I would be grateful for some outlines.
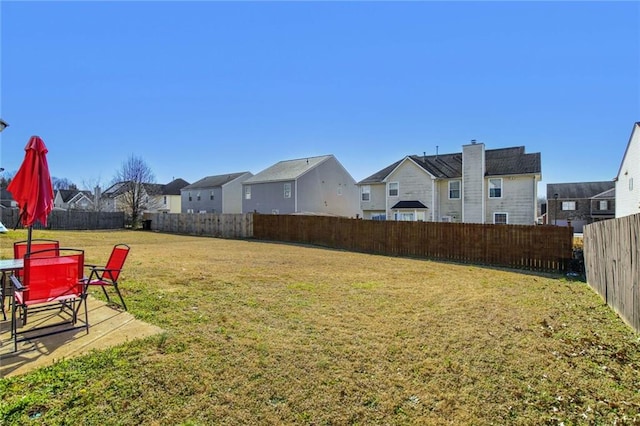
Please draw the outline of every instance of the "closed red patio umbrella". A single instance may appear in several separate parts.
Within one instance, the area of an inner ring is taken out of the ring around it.
[[[45,227],[47,223],[47,217],[53,208],[54,200],[54,193],[46,156],[48,151],[42,139],[38,136],[32,136],[25,148],[26,153],[22,164],[7,188],[19,206],[21,223],[28,229],[28,238],[27,253],[30,253],[30,245],[33,224],[38,221]]]

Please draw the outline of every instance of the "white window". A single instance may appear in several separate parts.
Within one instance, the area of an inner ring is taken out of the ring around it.
[[[337,190],[337,196],[341,196],[343,195],[342,186],[340,185],[338,185]]]
[[[441,221],[442,222],[452,222],[452,216],[442,216]]]
[[[361,201],[370,201],[370,186],[368,185],[366,185],[361,187]]]
[[[395,213],[396,222],[397,221],[414,221],[414,213],[402,212],[397,212],[399,213]]]
[[[191,192],[188,192],[188,201],[192,201],[192,197]]]
[[[284,186],[284,198],[291,198],[291,183],[285,183]]]
[[[460,199],[460,191],[461,181],[457,180],[455,181],[450,181],[448,182],[449,192],[449,199]]]
[[[574,201],[563,201],[562,204],[562,210],[565,211],[572,211],[576,210],[576,202]]]
[[[247,185],[244,188],[244,198],[248,200],[249,199],[251,199],[251,186]]]
[[[397,182],[390,182],[388,185],[388,195],[391,197],[397,197],[399,193],[399,183]]]
[[[210,200],[214,200],[214,192],[213,189],[210,193]]]
[[[630,178],[629,181],[629,190],[633,190],[633,178]]]
[[[187,213],[194,213],[194,210],[192,209],[187,209]]]
[[[196,196],[197,200],[198,201],[202,200],[201,199],[201,195],[199,191]]]
[[[163,204],[166,205],[167,205],[167,196],[163,196]]]
[[[508,224],[508,214],[506,213],[494,213],[493,223],[496,224]]]
[[[489,198],[502,198],[502,180],[503,179],[500,178],[496,179],[489,179]]]
[[[272,209],[272,214],[276,215],[279,214],[279,210],[277,209]]]
[[[599,210],[608,210],[608,201],[606,200],[603,200],[599,201]]]

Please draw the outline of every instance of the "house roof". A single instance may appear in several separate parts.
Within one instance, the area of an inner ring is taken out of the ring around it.
[[[429,208],[422,203],[422,202],[416,200],[414,201],[400,201],[390,208],[393,209],[425,209]]]
[[[189,183],[183,179],[177,178],[162,187],[162,195],[180,195],[180,190],[185,187],[189,185]]]
[[[216,175],[212,176],[208,176],[193,183],[180,189],[185,190],[202,189],[220,187],[236,179],[245,174],[249,173],[251,172],[239,172],[228,174]]]
[[[70,201],[75,198],[83,195],[90,199],[91,199],[92,195],[91,191],[85,190],[75,190],[65,189],[61,189],[57,191],[60,195],[64,203],[68,203]]]
[[[147,183],[141,184],[148,195],[180,195],[180,189],[184,186],[189,184],[184,179],[178,178],[167,184]],[[117,182],[103,192],[101,196],[110,197],[114,197],[120,195],[124,192],[126,192],[127,184],[128,182]]]
[[[599,194],[593,196],[592,198],[597,199],[611,199],[611,198],[615,199],[615,186],[614,188],[607,190]]]
[[[553,198],[554,194],[558,194],[558,199],[586,199],[591,198],[604,192],[615,188],[615,181],[602,181],[598,182],[583,182],[569,183],[547,184],[547,199]]]
[[[492,176],[520,174],[539,174],[541,170],[541,164],[540,153],[527,154],[523,146],[488,150],[485,151],[485,176]],[[437,178],[449,179],[462,177],[462,153],[452,153],[427,156],[411,155],[402,159],[364,179],[357,183],[362,184],[383,182],[386,177],[403,161],[409,158],[426,171]]]
[[[248,184],[257,183],[294,180],[298,178],[325,161],[335,156],[331,155],[325,155],[323,156],[311,157],[298,159],[281,161],[246,180],[244,183]]]
[[[621,174],[623,165],[627,154],[632,143],[634,134],[636,131],[640,131],[640,122],[635,122],[633,126],[633,127],[629,140],[625,149],[625,152],[622,158],[619,169],[616,179],[619,179]]]

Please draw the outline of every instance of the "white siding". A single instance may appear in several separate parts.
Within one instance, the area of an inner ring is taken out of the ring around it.
[[[437,198],[439,201],[439,207],[435,221],[442,221],[444,217],[449,217],[452,222],[462,222],[462,187],[461,190],[461,198],[449,200],[449,187],[448,182],[451,180],[440,180],[437,185],[438,187],[438,194]],[[450,179],[462,182],[461,177],[457,179]]]
[[[502,198],[488,198],[488,189],[486,195],[486,206],[485,223],[493,223],[493,213],[508,213],[508,224],[531,225],[535,224],[536,210],[537,188],[538,179],[532,175],[524,176],[509,176],[487,177],[485,187],[488,188],[488,179],[491,178],[502,178]]]
[[[640,127],[637,122],[635,125],[623,159],[615,185],[616,190],[615,213],[616,218],[622,217],[638,213],[640,213]]]
[[[484,204],[485,190],[485,146],[481,143],[474,143],[467,145],[463,145],[463,221],[467,223],[484,223],[485,219],[485,208]]]
[[[358,186],[358,196],[360,200],[361,200],[361,195],[360,188],[363,186],[370,186],[370,198],[368,202],[367,201],[360,201],[360,207],[364,214],[365,211],[380,211],[384,212],[386,209],[386,199],[385,184],[364,184]]]
[[[393,213],[390,208],[400,201],[419,201],[429,208],[426,217],[426,221],[431,221],[433,214],[432,181],[431,176],[423,169],[414,163],[412,160],[406,159],[386,178],[387,184],[391,182],[398,182],[399,186],[398,196],[389,197],[387,192],[387,219],[393,219]]]

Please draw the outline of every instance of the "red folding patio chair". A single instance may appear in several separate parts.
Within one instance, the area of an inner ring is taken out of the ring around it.
[[[88,281],[88,286],[101,286],[106,298],[109,303],[111,303],[110,297],[105,288],[110,286],[114,288],[121,302],[123,309],[128,310],[118,287],[118,279],[130,249],[128,245],[120,243],[114,246],[106,266],[102,267],[88,264],[86,266],[91,268]]]
[[[47,250],[55,250],[54,254],[58,256],[59,245],[59,241],[48,239],[31,239],[31,248],[32,258],[36,256],[38,251],[47,251],[43,254],[47,256],[52,254]],[[14,259],[23,259],[27,251],[28,245],[28,240],[14,242],[13,246],[14,252]],[[10,296],[10,290],[11,286],[7,279],[6,281],[3,276],[2,288],[0,290],[2,293],[2,309],[3,317],[6,321],[5,306],[5,300],[7,296]],[[19,279],[22,279],[22,270],[16,270],[12,273]]]
[[[56,249],[44,250],[25,255],[22,280],[12,274],[11,279],[13,286],[12,320],[11,329],[14,340],[14,351],[17,351],[17,343],[23,341],[80,328],[84,328],[89,332],[88,311],[86,301],[86,281],[83,277],[84,265],[84,251],[75,249],[60,248]],[[43,325],[32,327],[26,327],[28,315],[50,310],[58,310],[57,314],[43,321]],[[79,311],[83,304],[85,313],[83,326],[76,326]],[[17,315],[21,319],[23,330],[18,331],[18,320]],[[70,323],[73,327],[59,327]]]

